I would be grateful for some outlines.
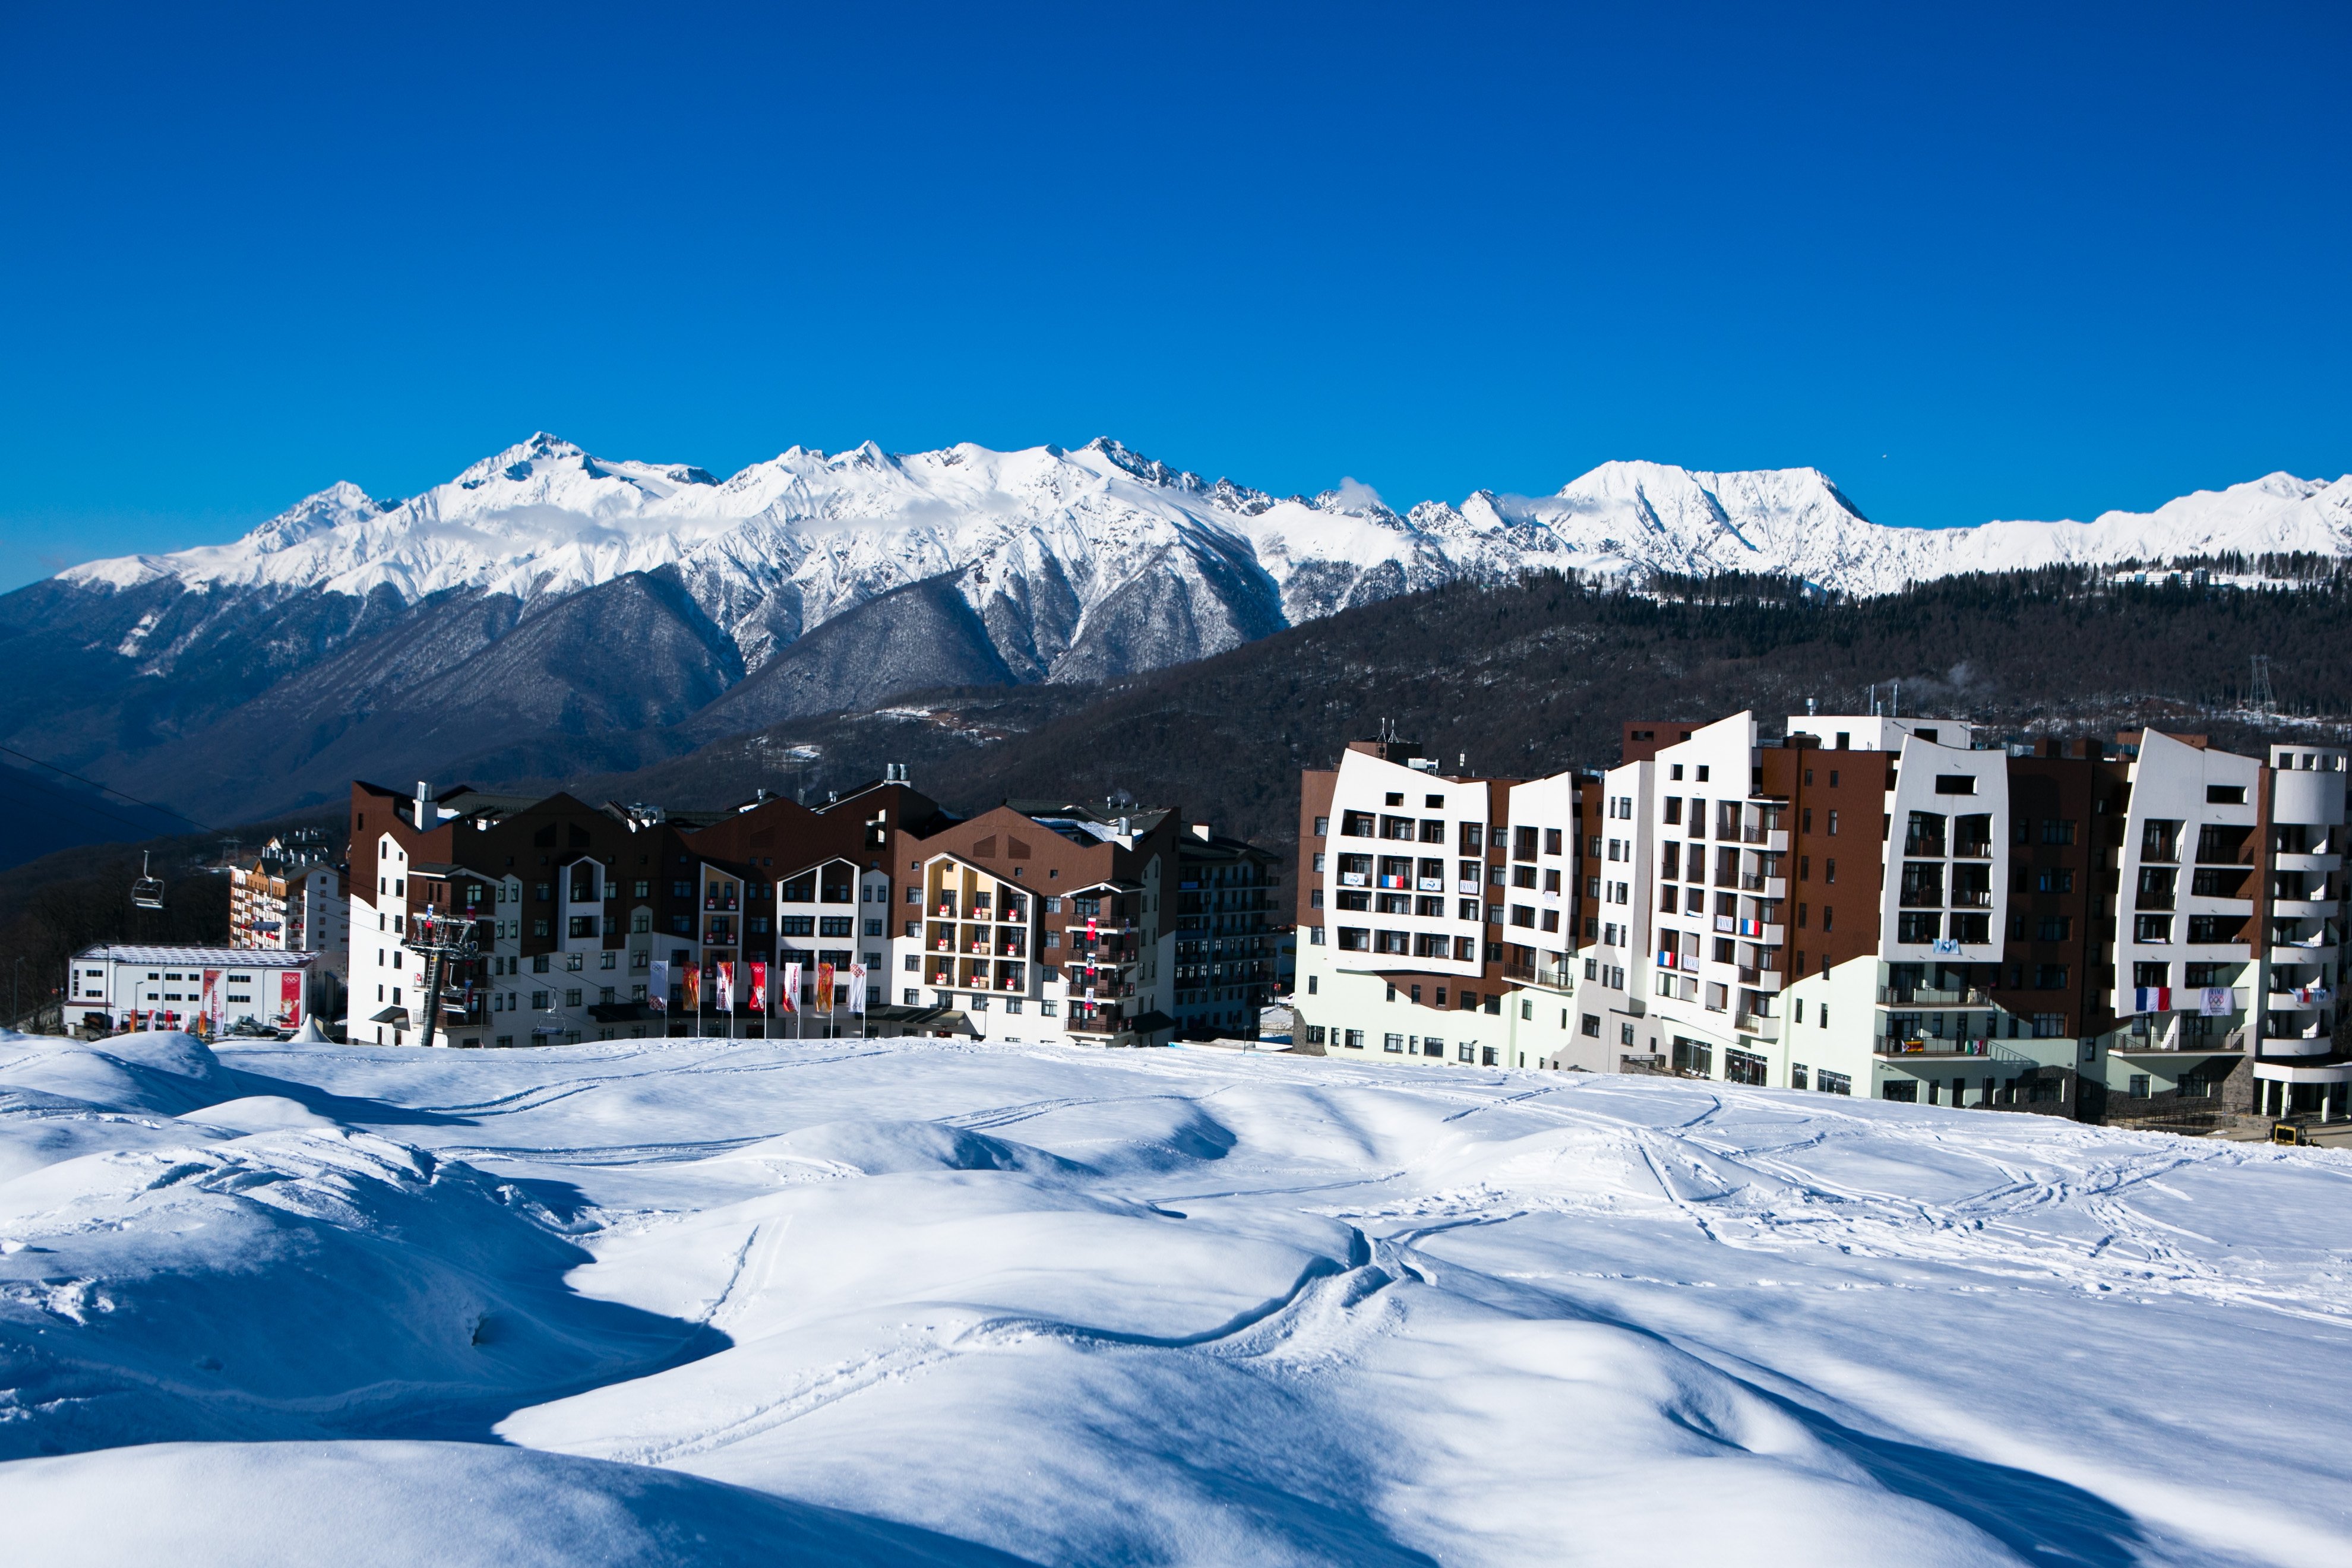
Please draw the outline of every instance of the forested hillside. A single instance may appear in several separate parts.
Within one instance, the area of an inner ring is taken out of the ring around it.
[[[2219,588],[2187,583],[2110,584],[2077,568],[1947,579],[1877,599],[1832,599],[1773,579],[1674,580],[1643,595],[1548,574],[1497,589],[1459,584],[1356,609],[1281,633],[1208,660],[1093,687],[995,688],[910,694],[885,711],[785,722],[636,773],[578,782],[583,794],[713,805],[764,786],[817,797],[908,762],[919,784],[964,810],[1015,795],[1129,796],[1212,816],[1231,830],[1275,843],[1292,837],[1299,767],[1328,764],[1344,744],[1388,720],[1451,765],[1521,775],[1615,762],[1622,720],[1709,718],[1753,706],[1771,733],[1811,699],[1825,711],[1864,710],[1872,688],[1907,712],[1945,711],[2018,732],[2103,735],[2143,722],[2211,732],[2219,742],[2247,742],[2279,726],[2246,709],[2251,657],[2267,652],[2282,712],[2334,735],[2352,710],[2352,580],[2330,562],[2294,587]]]

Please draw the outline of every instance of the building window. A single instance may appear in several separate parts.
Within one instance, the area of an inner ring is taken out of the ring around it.
[[[1399,1033],[1386,1033],[1384,1037],[1383,1048],[1385,1052],[1402,1054],[1404,1049],[1404,1037]]]
[[[1601,1037],[1601,1021],[1600,1016],[1587,1013],[1580,1016],[1580,1031],[1583,1036],[1596,1039]]]

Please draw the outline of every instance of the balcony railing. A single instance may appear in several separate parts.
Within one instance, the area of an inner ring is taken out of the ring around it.
[[[1876,1000],[1880,1005],[1907,1006],[1988,1006],[1993,1005],[1990,993],[1979,987],[1944,988],[1883,984],[1876,987]]]
[[[1573,976],[1567,965],[1553,965],[1506,963],[1499,967],[1504,979],[1522,984],[1563,990],[1573,988]]]

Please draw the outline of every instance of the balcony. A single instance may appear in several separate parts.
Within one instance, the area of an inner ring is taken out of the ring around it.
[[[1777,1017],[1757,1015],[1739,1015],[1734,1018],[1734,1026],[1737,1031],[1765,1040],[1778,1040],[1782,1021]]]
[[[2300,988],[2305,998],[2300,1000],[2296,990],[2269,993],[2266,999],[2268,1010],[2273,1014],[2310,1011],[2328,1007],[2334,1000],[2332,989],[2324,986]],[[2244,995],[2242,990],[2236,994]]]
[[[1769,829],[1750,826],[1745,829],[1741,837],[1742,843],[1769,853],[1786,852],[1790,847],[1790,833],[1785,829],[1777,828]]]
[[[1993,1003],[1989,992],[1979,987],[1945,988],[1881,984],[1876,989],[1876,1000],[1879,1005],[1899,1006],[1991,1006]]]
[[[1951,907],[1961,909],[1990,909],[1994,902],[1994,894],[1989,889],[1954,889],[1951,894]]]
[[[1958,859],[1969,859],[1988,860],[1993,857],[1993,845],[1990,839],[1961,839],[1954,841],[1952,847],[1952,858]]]
[[[1563,965],[1535,965],[1507,963],[1500,966],[1500,973],[1505,980],[1525,984],[1564,991],[1572,989],[1574,983],[1570,967]]]
[[[1743,874],[1738,881],[1741,890],[1765,900],[1781,900],[1787,897],[1787,879],[1782,877],[1768,877],[1752,874]]]
[[[2336,913],[2339,906],[2337,900],[2323,898],[2305,898],[2290,899],[2283,897],[2273,900],[2271,908],[2273,917],[2278,919],[2306,919],[2324,918]]]
[[[2283,873],[2301,872],[2307,874],[2319,875],[2336,872],[2342,868],[2342,856],[2332,853],[2295,853],[2277,852],[2272,858],[2272,870]]]
[[[2186,1029],[2168,1030],[2144,1039],[2121,1034],[2112,1050],[2118,1056],[2203,1054],[2211,1055],[2242,1055],[2252,1031],[2242,1026],[2224,1033],[2191,1037]]]
[[[1738,983],[1743,987],[1775,994],[1781,990],[1785,982],[1783,971],[1739,966],[1738,970]]]
[[[1912,1038],[1900,1040],[1884,1037],[1876,1045],[1874,1054],[1882,1057],[1979,1058],[1994,1055],[1995,1042],[1988,1038]]]

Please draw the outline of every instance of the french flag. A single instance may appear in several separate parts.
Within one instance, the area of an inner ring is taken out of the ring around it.
[[[2135,1012],[2143,1014],[2168,1012],[2172,1010],[2172,992],[2170,987],[2139,987],[2135,990]]]

